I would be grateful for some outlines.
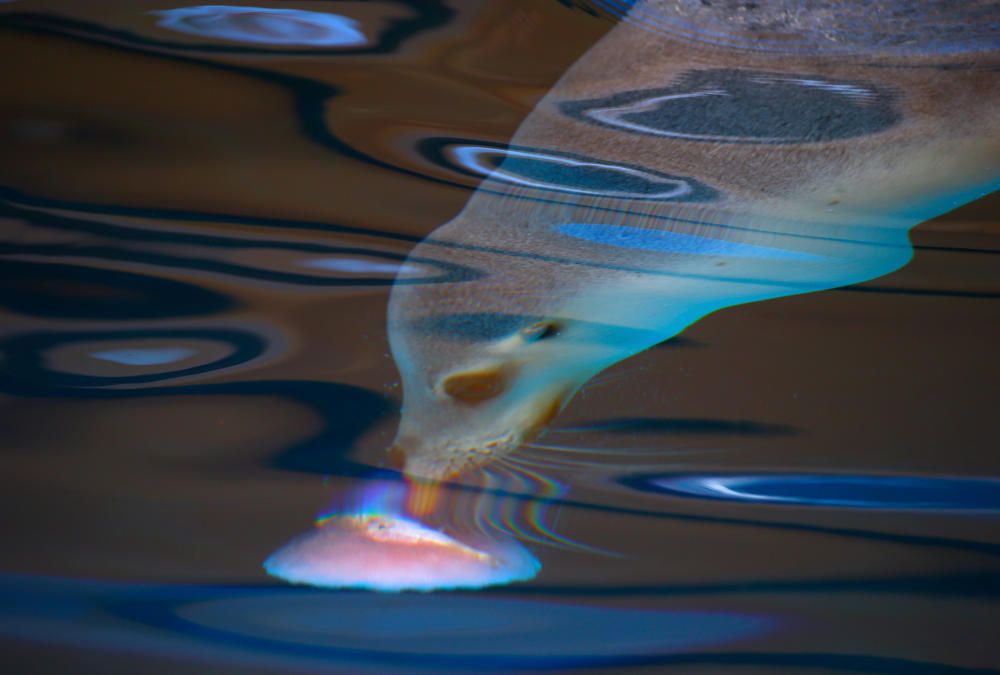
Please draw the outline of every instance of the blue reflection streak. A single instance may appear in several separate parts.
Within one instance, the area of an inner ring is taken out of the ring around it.
[[[645,490],[682,496],[731,501],[858,509],[950,511],[1000,512],[1000,478],[925,477],[917,476],[818,474],[749,474],[684,475],[679,474],[628,479],[626,483]]]
[[[296,9],[280,9],[238,6],[203,5],[152,12],[162,17],[159,23],[161,27],[193,35],[242,42],[281,45],[322,46],[332,47],[365,45],[367,41],[356,20],[334,14]]]
[[[138,366],[163,365],[181,360],[191,356],[195,353],[192,349],[178,347],[174,348],[167,347],[165,348],[126,348],[106,350],[91,353],[90,356],[97,359],[125,365]]]
[[[697,255],[804,261],[828,261],[827,257],[791,250],[767,247],[669,231],[617,225],[578,223],[568,223],[555,226],[556,231],[568,236],[603,245],[640,250]]]
[[[419,269],[412,265],[402,263],[369,261],[355,258],[318,258],[303,262],[304,266],[312,268],[354,274],[366,274],[379,273],[397,275],[418,273]]]

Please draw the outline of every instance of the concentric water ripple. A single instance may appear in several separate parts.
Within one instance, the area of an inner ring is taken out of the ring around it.
[[[475,178],[490,178],[501,183],[526,189],[600,197],[691,202],[711,201],[718,195],[714,189],[691,177],[681,177],[626,163],[612,162],[560,151],[450,138],[427,138],[416,145],[420,155],[436,165]]]
[[[35,332],[18,334],[0,342],[0,353],[4,358],[0,372],[13,381],[46,387],[95,387],[129,385],[162,382],[246,364],[261,356],[269,346],[265,337],[248,331],[229,329],[183,329],[182,328],[75,332]]]
[[[235,307],[236,302],[228,297],[200,286],[161,277],[117,270],[77,265],[5,260],[0,267],[0,307],[29,316],[57,317],[69,319],[100,319],[129,320],[213,314]]]

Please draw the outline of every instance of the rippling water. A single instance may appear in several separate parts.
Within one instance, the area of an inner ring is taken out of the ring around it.
[[[538,156],[507,144],[518,125],[565,70],[617,21],[626,3],[542,0],[271,2],[265,7],[17,0],[0,7],[0,48],[8,65],[0,110],[0,313],[0,412],[4,546],[0,555],[0,659],[11,672],[332,672],[627,668],[689,673],[979,673],[996,668],[1000,488],[996,441],[998,199],[983,199],[914,229],[915,260],[896,273],[858,286],[730,308],[594,378],[544,436],[518,453],[519,471],[500,485],[455,487],[451,499],[510,535],[542,565],[533,581],[479,591],[392,595],[295,587],[268,576],[261,564],[276,548],[348,496],[397,477],[379,468],[398,421],[400,391],[385,332],[389,287],[478,279],[477,264],[406,256],[414,245],[461,209],[480,180],[508,158],[497,180],[531,182]],[[713,190],[633,165],[601,167],[575,193],[608,196],[642,183],[648,195],[707,201]],[[615,245],[657,251],[699,249],[682,234],[624,236]],[[789,253],[730,241],[725,255],[781,258]],[[441,330],[482,337],[477,317],[456,315]],[[608,237],[605,226],[571,223],[566,233],[589,242]],[[960,53],[950,31],[941,31],[939,50]],[[568,152],[553,162],[576,167],[582,158]],[[648,26],[676,32],[660,15]]]

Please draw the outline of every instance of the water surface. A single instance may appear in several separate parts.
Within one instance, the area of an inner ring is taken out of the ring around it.
[[[411,247],[459,210],[536,101],[617,18],[599,3],[525,1],[268,3],[266,8],[170,6],[152,2],[21,0],[0,8],[0,47],[8,67],[0,107],[0,254],[0,411],[4,547],[0,556],[0,659],[11,672],[180,672],[579,669],[645,668],[690,673],[979,673],[1000,666],[995,640],[998,555],[995,406],[1000,201],[987,197],[914,230],[914,262],[890,276],[852,287],[731,308],[703,319],[682,335],[620,364],[591,382],[543,438],[519,455],[547,479],[492,496],[499,515],[521,524],[522,542],[543,565],[534,581],[475,592],[389,595],[292,587],[268,576],[260,565],[271,552],[341,497],[374,480],[396,423],[401,392],[386,340],[385,307],[394,276],[411,285],[476,277],[476,266],[405,258]],[[630,243],[672,249],[693,245],[683,238],[655,237]],[[734,245],[734,256],[782,256],[782,251]],[[670,176],[649,175],[655,189],[677,189]],[[601,230],[577,225],[574,236],[601,238]]]

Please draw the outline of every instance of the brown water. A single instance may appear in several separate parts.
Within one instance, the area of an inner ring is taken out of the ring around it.
[[[565,488],[544,513],[558,534],[607,554],[528,544],[544,568],[530,583],[473,592],[387,595],[290,587],[265,575],[261,562],[342,492],[364,482],[394,433],[400,396],[383,319],[390,283],[410,247],[460,210],[478,181],[419,153],[420,140],[445,137],[503,144],[564,70],[615,22],[612,16],[571,2],[512,0],[453,2],[271,2],[268,7],[337,12],[357,19],[358,45],[300,47],[199,36],[158,25],[161,2],[25,0],[0,7],[0,43],[5,67],[1,109],[0,407],[3,547],[0,551],[0,660],[10,672],[253,672],[606,668],[693,673],[938,673],[995,672],[999,541],[995,410],[1000,200],[988,197],[914,230],[915,260],[899,272],[860,286],[732,308],[703,319],[675,340],[631,358],[591,382],[526,458],[565,458],[548,476]]]

